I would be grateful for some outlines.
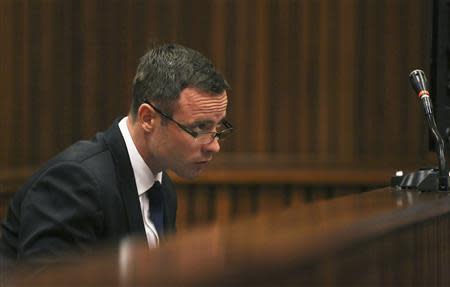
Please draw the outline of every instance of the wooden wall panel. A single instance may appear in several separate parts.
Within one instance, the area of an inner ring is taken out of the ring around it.
[[[337,56],[338,60],[337,67],[337,94],[347,96],[338,97],[337,106],[337,119],[336,127],[339,135],[336,143],[338,146],[337,152],[339,161],[341,161],[345,164],[355,160],[355,141],[358,137],[355,129],[355,125],[358,120],[355,116],[355,112],[357,109],[355,101],[358,96],[355,89],[357,69],[356,65],[357,61],[356,57],[357,31],[357,26],[355,21],[355,17],[357,12],[357,0],[339,1],[338,12],[339,18],[338,27],[339,25],[338,37],[338,51]]]
[[[405,135],[407,143],[405,146],[405,154],[421,155],[427,147],[427,143],[426,138],[424,141],[416,140],[421,138],[424,139],[423,131],[424,130],[416,127],[422,127],[424,121],[422,117],[416,115],[422,115],[421,105],[417,105],[417,101],[407,101],[405,107],[407,111],[402,122],[402,131],[408,131]],[[424,67],[423,58],[427,58],[427,51],[431,50],[430,43],[425,43],[429,32],[423,33],[418,37],[417,32],[424,28],[417,27],[423,24],[410,20],[408,25],[411,28],[407,30],[406,38],[407,43],[417,42],[413,45],[408,46],[406,57],[407,57],[406,68],[411,71],[418,68]],[[408,5],[407,8],[408,14],[407,19],[415,19],[423,17],[423,15],[430,12],[428,6],[424,3],[417,3],[417,5]]]
[[[380,156],[380,148],[382,139],[377,133],[377,129],[382,127],[378,119],[381,111],[381,96],[379,96],[379,84],[375,81],[370,79],[376,79],[379,74],[379,67],[383,64],[381,60],[381,51],[379,48],[381,35],[378,31],[380,24],[379,22],[381,17],[378,13],[380,9],[378,3],[374,1],[365,1],[358,14],[362,32],[360,32],[361,42],[361,47],[359,64],[358,91],[362,93],[358,97],[361,106],[357,113],[357,118],[363,119],[359,121],[358,129],[360,136],[357,147],[357,151],[361,158],[367,159]]]
[[[30,90],[31,84],[29,71],[30,71],[31,60],[30,53],[31,47],[30,34],[31,9],[28,2],[14,2],[15,6],[13,11],[15,23],[10,24],[15,28],[13,42],[17,53],[12,55],[17,69],[14,80],[14,92],[16,96],[16,101],[14,101],[14,107],[13,114],[16,118],[15,124],[11,136],[14,140],[13,148],[14,154],[13,163],[16,162],[19,166],[27,164],[31,159],[30,155],[33,150],[33,146],[28,146],[31,141],[31,127],[32,120],[30,117],[31,111],[30,107],[32,98]],[[1,152],[9,152],[7,150]]]
[[[247,13],[250,8],[247,1],[237,1],[234,9],[230,11],[230,17],[235,18],[236,21],[229,33],[235,35],[232,42],[226,43],[227,46],[233,46],[239,43],[240,49],[236,49],[234,56],[235,57],[228,60],[229,66],[240,66],[240,68],[233,71],[230,70],[228,80],[229,81],[234,83],[233,90],[233,94],[237,95],[232,100],[230,103],[230,110],[228,111],[228,115],[233,118],[235,122],[239,122],[239,130],[244,134],[255,128],[248,119],[250,103],[250,97],[245,96],[249,92],[246,85],[249,79],[249,67],[248,62],[250,53],[249,44],[250,44],[247,40],[250,35]],[[226,142],[234,147],[235,152],[240,153],[246,152],[245,146],[247,141],[245,136],[235,137],[234,136]]]
[[[14,33],[13,26],[14,16],[12,12],[12,0],[4,2],[0,11],[0,32],[2,43],[0,46],[0,87],[2,87],[0,93],[1,102],[0,107],[0,115],[10,115],[8,116],[3,116],[0,125],[2,131],[13,131],[13,119],[11,111],[12,111],[14,106],[13,89],[12,85],[10,83],[14,81],[15,76],[13,70],[14,65],[13,64],[14,61],[12,55],[14,51],[13,41],[12,41]],[[7,150],[10,152],[0,151],[0,163],[12,163],[11,151],[13,145],[12,136],[3,136],[1,142],[1,149]]]
[[[222,152],[205,176],[191,183],[179,182],[191,193],[208,194],[205,178],[222,174],[234,187],[216,181],[215,195],[199,201],[188,196],[181,197],[186,210],[187,202],[201,206],[222,198],[228,203],[191,212],[186,224],[211,220],[211,216],[221,221],[256,212],[261,192],[246,191],[247,187],[233,180],[236,169],[254,175],[255,184],[273,170],[279,173],[285,171],[288,185],[296,175],[312,169],[312,175],[294,180],[297,187],[289,191],[284,190],[279,174],[269,193],[278,195],[307,200],[310,192],[297,192],[296,188],[318,191],[311,198],[325,198],[339,194],[338,190],[350,187],[332,176],[316,179],[314,171],[348,171],[347,181],[352,182],[352,171],[376,170],[388,175],[401,168],[415,169],[430,161],[422,111],[409,86],[407,76],[413,68],[428,69],[427,54],[428,0],[422,0],[192,0],[114,0],[0,0],[0,82],[1,88],[0,123],[3,131],[0,143],[0,182],[9,193],[38,166],[76,140],[91,137],[98,131],[107,128],[115,117],[126,114],[130,102],[132,81],[138,60],[153,43],[175,41],[201,51],[213,60],[231,84],[229,117],[236,127],[236,132],[222,147]],[[350,186],[357,191],[381,183],[379,178]]]
[[[315,98],[312,92],[311,86],[312,81],[311,77],[314,68],[311,48],[312,42],[309,38],[316,33],[310,30],[308,23],[318,15],[313,14],[312,1],[299,1],[298,10],[298,17],[300,28],[298,39],[299,56],[297,62],[294,62],[298,68],[299,73],[296,78],[294,78],[293,82],[298,84],[293,86],[297,99],[293,108],[298,110],[298,115],[302,115],[295,121],[298,127],[295,132],[298,148],[293,150],[301,156],[306,157],[311,154],[313,154],[312,149],[314,142],[311,136],[315,128],[314,122],[311,119],[312,109]]]

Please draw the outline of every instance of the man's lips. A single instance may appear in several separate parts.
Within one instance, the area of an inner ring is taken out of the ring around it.
[[[207,164],[209,163],[211,159],[207,159],[209,160],[205,160],[197,161],[196,164],[202,164],[200,165]]]

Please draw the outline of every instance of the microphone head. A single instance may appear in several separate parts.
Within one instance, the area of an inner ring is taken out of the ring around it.
[[[410,82],[415,92],[421,97],[425,95],[429,95],[427,84],[427,79],[426,81],[425,73],[421,70],[417,69],[413,71],[412,71],[409,76]]]

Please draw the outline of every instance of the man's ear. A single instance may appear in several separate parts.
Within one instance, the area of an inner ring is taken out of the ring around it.
[[[154,129],[157,119],[157,115],[156,111],[148,104],[144,103],[140,105],[140,106],[137,113],[137,120],[138,124],[142,127],[144,131],[149,132],[150,132]]]

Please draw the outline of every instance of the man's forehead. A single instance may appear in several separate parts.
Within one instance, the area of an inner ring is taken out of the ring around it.
[[[207,92],[192,88],[187,88],[182,91],[180,96],[179,103],[180,108],[194,111],[195,110],[199,110],[205,112],[217,112],[226,111],[227,105],[227,95],[226,91],[220,94],[212,94]]]

